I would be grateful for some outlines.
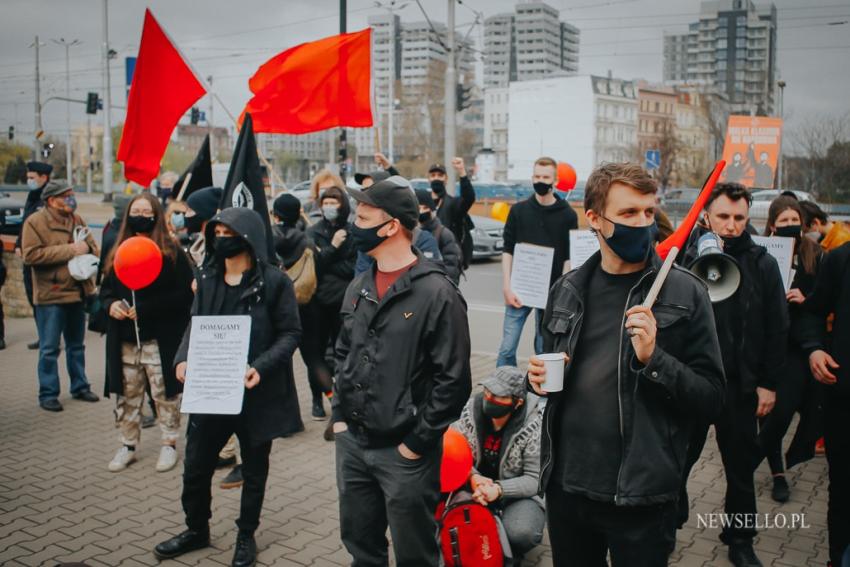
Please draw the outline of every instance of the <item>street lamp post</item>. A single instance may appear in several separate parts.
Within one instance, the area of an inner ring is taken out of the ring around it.
[[[66,173],[69,184],[73,184],[73,174],[71,144],[71,114],[70,91],[70,59],[69,54],[70,48],[81,43],[78,39],[67,41],[64,37],[57,40],[52,40],[55,44],[65,47],[65,60],[66,82],[65,88],[66,96],[66,125],[67,129],[66,136]]]
[[[780,135],[780,143],[778,160],[776,186],[778,190],[785,187],[782,176],[784,172],[783,143],[784,135]],[[777,84],[780,90],[780,99],[779,103],[780,107],[780,117],[783,121],[783,130],[784,128],[784,89],[787,83],[783,80],[779,80]]]
[[[404,3],[397,5],[397,0],[390,0],[386,2],[375,1],[375,6],[386,10],[390,16],[389,25],[389,41],[390,63],[388,89],[387,120],[388,131],[387,132],[387,157],[390,162],[394,162],[394,118],[395,104],[394,89],[396,61],[396,41],[395,12],[404,9],[409,3]],[[376,151],[381,151],[381,148],[376,148]]]

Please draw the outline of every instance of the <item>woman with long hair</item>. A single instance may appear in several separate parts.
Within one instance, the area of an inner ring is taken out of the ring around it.
[[[793,281],[786,295],[791,324],[786,361],[783,374],[777,381],[776,404],[772,412],[762,419],[759,438],[773,476],[772,498],[779,502],[786,502],[790,496],[790,490],[785,477],[785,464],[782,457],[782,440],[789,427],[795,412],[800,413],[800,421],[786,456],[787,466],[791,467],[812,457],[821,426],[821,407],[820,390],[809,369],[808,358],[794,332],[800,318],[803,302],[812,291],[823,253],[813,240],[803,237],[803,212],[796,198],[782,195],[773,201],[769,209],[765,236],[794,237]]]
[[[110,471],[119,472],[136,460],[136,449],[140,439],[140,416],[146,385],[149,384],[152,397],[155,402],[161,431],[162,445],[155,470],[162,472],[172,469],[178,461],[176,448],[180,426],[180,398],[181,386],[174,373],[172,362],[188,322],[193,295],[191,288],[193,277],[190,262],[166,228],[163,209],[158,200],[148,193],[142,193],[132,199],[125,210],[116,242],[106,259],[100,294],[101,301],[108,314],[106,338],[107,368],[106,394],[116,394],[115,415],[122,445],[108,466]],[[156,243],[163,255],[162,269],[156,280],[145,288],[136,291],[134,305],[131,290],[122,284],[114,272],[113,265],[116,251],[124,241],[133,236],[146,236]]]

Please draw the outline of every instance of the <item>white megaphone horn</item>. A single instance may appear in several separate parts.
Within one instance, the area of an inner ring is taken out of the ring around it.
[[[707,284],[711,303],[717,303],[729,298],[737,291],[741,281],[741,276],[737,261],[731,256],[723,253],[721,238],[714,233],[710,232],[700,237],[697,247],[697,257],[689,267],[692,272]]]

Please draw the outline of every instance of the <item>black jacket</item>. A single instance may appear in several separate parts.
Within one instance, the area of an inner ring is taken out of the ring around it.
[[[437,241],[442,259],[443,265],[447,274],[456,285],[459,284],[460,276],[463,271],[463,254],[454,234],[435,217],[431,221],[421,226],[422,229],[431,233]]]
[[[353,245],[353,240],[350,236],[336,249],[331,243],[334,235],[337,230],[343,229],[350,233],[350,226],[347,221],[349,208],[346,200],[340,207],[340,216],[336,223],[332,224],[323,218],[307,229],[307,237],[312,241],[316,254],[316,265],[318,284],[313,300],[323,305],[338,305],[342,302],[346,288],[354,277],[354,269],[357,258],[357,252]]]
[[[255,259],[255,268],[247,274],[249,285],[242,297],[241,313],[251,316],[250,345],[248,363],[260,373],[260,382],[256,387],[245,391],[242,410],[238,417],[249,436],[251,446],[303,430],[294,378],[292,358],[300,340],[301,328],[292,281],[277,268],[267,263],[267,248],[264,228],[255,212],[242,208],[228,208],[221,212],[208,223],[205,233],[208,257],[213,256],[214,226],[219,222],[246,236]],[[213,260],[200,269],[197,290],[192,307],[192,315],[218,315],[225,281],[222,267]],[[187,360],[191,326],[187,327],[174,361],[174,365]],[[228,419],[232,416],[192,416],[200,420]]]
[[[789,317],[785,291],[777,262],[763,247],[754,243],[748,233],[744,231],[742,244],[739,249],[725,251],[736,260],[741,273],[741,282],[738,291],[729,299],[713,305],[727,381],[739,381],[742,393],[754,392],[758,386],[775,391],[783,369],[789,330]],[[692,257],[697,256],[692,249],[687,254]]]
[[[25,202],[21,225],[21,228],[29,216],[41,209],[45,205],[41,197],[44,186],[37,189],[30,190],[27,195]],[[15,248],[22,248],[21,243],[22,229],[15,240]]]
[[[441,201],[437,210],[437,217],[443,225],[450,229],[458,242],[463,253],[463,267],[467,269],[472,257],[473,243],[469,233],[474,227],[468,212],[476,200],[476,193],[467,175],[459,179],[460,191],[458,197],[446,194]]]
[[[172,397],[182,391],[182,385],[177,381],[174,371],[173,361],[184,332],[190,319],[190,309],[193,298],[191,287],[193,276],[191,263],[182,251],[178,248],[175,261],[171,262],[164,258],[161,274],[152,284],[135,292],[141,340],[156,340],[159,350],[167,397]],[[120,321],[107,315],[112,302],[124,300],[132,304],[132,292],[118,280],[114,271],[110,270],[101,281],[100,297],[103,310],[107,312],[106,321],[106,374],[105,395],[112,393],[123,395],[122,342],[136,342],[133,322],[129,319]]]
[[[465,300],[440,267],[418,255],[418,263],[399,278],[379,303],[375,287],[375,268],[360,275],[348,287],[341,311],[342,325],[336,348],[337,368],[333,401],[333,422],[345,421],[352,432],[371,446],[392,446],[403,442],[414,452],[422,454],[436,448],[444,432],[459,416],[471,392],[470,341]]]
[[[527,199],[516,204],[511,207],[504,229],[504,251],[514,255],[515,244],[524,243],[554,248],[553,263],[550,275],[550,286],[563,274],[564,262],[570,259],[569,240],[569,231],[578,227],[577,215],[567,201],[557,196],[555,203],[549,206],[540,205],[534,194]]]
[[[830,354],[840,366],[833,371],[837,378],[837,382],[834,388],[845,395],[850,395],[850,243],[846,243],[829,252],[822,261],[813,292],[809,295],[804,303],[805,311],[802,315],[799,335],[802,347],[807,355],[817,350],[824,350]],[[826,319],[830,313],[835,313],[831,334],[826,333]]]
[[[620,338],[618,389],[620,426],[622,445],[615,503],[628,506],[657,504],[677,500],[681,484],[691,427],[695,419],[710,420],[721,410],[724,394],[724,377],[711,306],[705,285],[688,271],[675,267],[670,273],[653,308],[657,326],[656,350],[645,367],[636,359],[630,338],[623,327]],[[602,259],[598,251],[585,264],[563,276],[552,286],[542,326],[545,352],[574,352],[582,327],[583,303],[591,276]],[[540,494],[544,493],[551,476],[554,460],[555,443],[564,444],[570,440],[554,440],[553,433],[563,393],[548,394],[541,445],[541,473]],[[640,304],[651,286],[662,262],[654,252],[641,278],[629,293],[628,307]],[[567,381],[572,362],[567,362],[565,372]],[[581,486],[574,489],[581,494]]]

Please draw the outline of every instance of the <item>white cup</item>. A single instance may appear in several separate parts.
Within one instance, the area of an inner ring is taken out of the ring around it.
[[[563,387],[565,366],[565,362],[564,353],[550,353],[535,355],[539,360],[543,361],[546,372],[545,378],[545,382],[541,385],[541,389],[547,393],[558,392],[562,391]]]

